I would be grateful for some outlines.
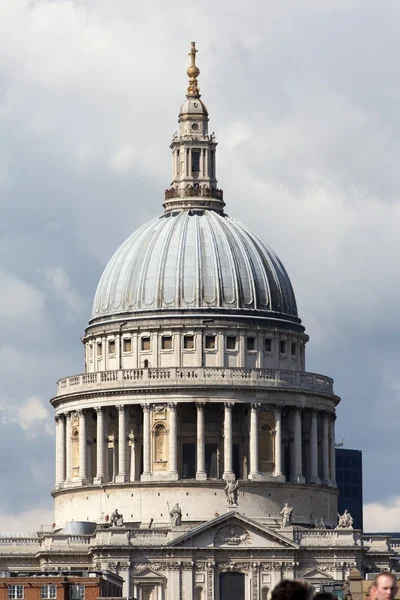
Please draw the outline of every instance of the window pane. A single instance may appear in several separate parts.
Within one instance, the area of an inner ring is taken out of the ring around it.
[[[192,150],[192,173],[195,172],[199,172],[200,170],[200,151],[198,150]]]
[[[162,338],[162,342],[161,346],[163,350],[171,350],[172,348],[172,336],[163,336]]]
[[[102,356],[102,344],[101,342],[97,342],[97,356]]]
[[[184,349],[193,349],[194,347],[194,336],[184,336]]]
[[[250,351],[254,351],[255,349],[255,338],[251,337],[248,337],[247,340],[247,350]]]
[[[215,349],[215,336],[213,335],[207,335],[205,339],[205,348],[208,349]]]
[[[285,340],[281,340],[280,343],[280,353],[282,354],[286,354],[286,342]]]
[[[297,351],[296,343],[294,342],[292,342],[291,346],[291,350],[292,356],[296,356],[296,349]]]
[[[227,336],[226,341],[226,348],[229,350],[235,350],[236,346],[236,336]]]
[[[114,354],[115,352],[116,345],[114,340],[110,340],[108,344],[109,354]]]
[[[141,347],[142,351],[150,351],[150,337],[142,337],[141,340]]]
[[[125,338],[123,341],[123,351],[126,352],[131,352],[132,350],[132,342],[130,338]]]
[[[272,350],[272,339],[270,338],[265,338],[264,343],[264,351],[267,352],[271,352]]]

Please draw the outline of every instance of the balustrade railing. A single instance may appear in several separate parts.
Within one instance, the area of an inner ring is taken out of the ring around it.
[[[328,377],[313,373],[274,369],[219,368],[218,367],[186,368],[157,368],[112,370],[86,374],[76,375],[59,380],[57,395],[61,395],[83,391],[116,388],[136,388],[145,387],[154,388],[175,385],[180,387],[185,384],[199,386],[230,385],[238,387],[275,388],[290,388],[320,392],[329,394],[333,394],[333,380]]]
[[[212,188],[208,186],[201,186],[196,184],[194,185],[189,185],[183,189],[175,188],[171,187],[171,188],[165,190],[165,200],[168,200],[177,198],[194,197],[209,198],[213,198],[223,200],[223,190],[218,188]]]

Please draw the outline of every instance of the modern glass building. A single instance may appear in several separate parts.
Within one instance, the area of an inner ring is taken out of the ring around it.
[[[339,492],[338,503],[338,510],[341,515],[346,508],[350,512],[354,520],[353,526],[357,529],[363,529],[363,500],[362,477],[362,452],[359,450],[340,448],[336,448],[336,481]]]

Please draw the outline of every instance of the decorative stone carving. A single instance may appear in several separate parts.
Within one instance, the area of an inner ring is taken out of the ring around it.
[[[214,540],[214,545],[217,546],[227,545],[230,546],[236,546],[250,543],[250,536],[248,532],[242,527],[235,525],[231,524],[220,529],[217,533]]]
[[[281,528],[285,528],[291,526],[292,522],[293,507],[289,507],[288,503],[285,503],[285,504],[281,511],[280,510],[281,520]]]
[[[170,513],[173,528],[174,527],[181,526],[182,522],[182,512],[180,507],[178,503],[176,503],[171,510]]]
[[[110,520],[110,526],[118,527],[122,527],[123,525],[123,515],[119,513],[117,509],[115,509],[111,515]]]
[[[348,511],[347,508],[341,516],[338,512],[338,523],[337,528],[342,528],[353,529],[353,519],[351,515]]]
[[[229,508],[238,506],[237,495],[238,490],[239,486],[239,483],[234,481],[235,480],[228,480],[224,489],[226,495],[227,501],[227,507]]]

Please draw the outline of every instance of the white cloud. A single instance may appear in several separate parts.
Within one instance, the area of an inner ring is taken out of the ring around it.
[[[398,497],[392,498],[386,503],[368,503],[364,505],[364,530],[368,532],[392,532],[400,530],[400,496]]]
[[[44,432],[51,437],[54,433],[51,417],[48,409],[43,404],[40,398],[33,396],[23,401],[20,405],[16,405],[8,399],[0,399],[0,407],[1,421],[5,424],[13,422],[18,423],[28,436],[33,438],[42,436]]]
[[[85,302],[77,290],[73,286],[67,273],[62,267],[58,266],[54,267],[47,267],[45,270],[45,276],[48,287],[64,304],[68,311],[68,313],[76,316],[81,314],[85,306]]]
[[[8,512],[5,508],[0,506],[0,533],[13,532],[22,532],[33,533],[44,530],[45,531],[51,531],[51,527],[54,520],[54,516],[53,509],[44,505],[40,505],[25,511],[17,512]]]

